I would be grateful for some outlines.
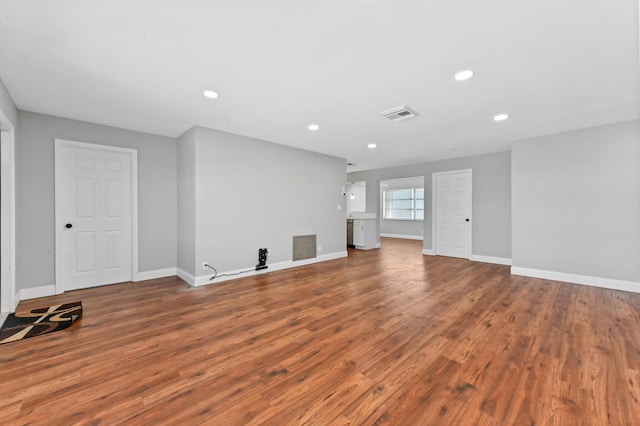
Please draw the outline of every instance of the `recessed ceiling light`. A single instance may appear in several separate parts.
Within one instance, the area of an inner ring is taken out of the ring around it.
[[[203,93],[205,97],[212,99],[216,99],[220,96],[219,95],[217,92],[211,90],[205,90]]]
[[[492,119],[497,122],[507,120],[509,116],[507,114],[503,113],[497,115]]]
[[[455,80],[461,81],[466,80],[470,78],[474,75],[474,72],[471,70],[463,70],[454,75]]]
[[[367,145],[368,147],[368,148],[372,149],[376,148],[377,145],[373,143],[371,143]]]
[[[308,129],[312,131],[316,131],[319,130],[319,125],[315,124],[310,124],[308,127]]]

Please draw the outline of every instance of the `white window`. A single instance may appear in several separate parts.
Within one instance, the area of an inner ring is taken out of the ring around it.
[[[383,219],[412,220],[424,220],[424,188],[406,188],[404,189],[392,189],[383,191]]]

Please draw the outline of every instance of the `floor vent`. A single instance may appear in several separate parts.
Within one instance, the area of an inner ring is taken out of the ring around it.
[[[381,112],[380,115],[393,121],[401,121],[416,117],[418,114],[405,105],[403,105]]]
[[[293,252],[292,260],[295,261],[313,258],[317,257],[316,247],[317,249],[316,240],[316,234],[312,235],[293,236],[293,247],[292,254]]]

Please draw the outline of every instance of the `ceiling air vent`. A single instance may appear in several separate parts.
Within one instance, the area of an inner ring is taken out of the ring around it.
[[[405,105],[403,105],[381,112],[380,115],[391,120],[396,121],[402,121],[411,118],[416,117],[418,114]]]

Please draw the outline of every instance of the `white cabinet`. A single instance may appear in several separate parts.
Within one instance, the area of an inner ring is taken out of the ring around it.
[[[356,246],[364,246],[365,238],[365,222],[362,220],[353,220],[353,244]]]
[[[353,245],[358,249],[368,250],[379,247],[377,223],[377,219],[353,219]]]

